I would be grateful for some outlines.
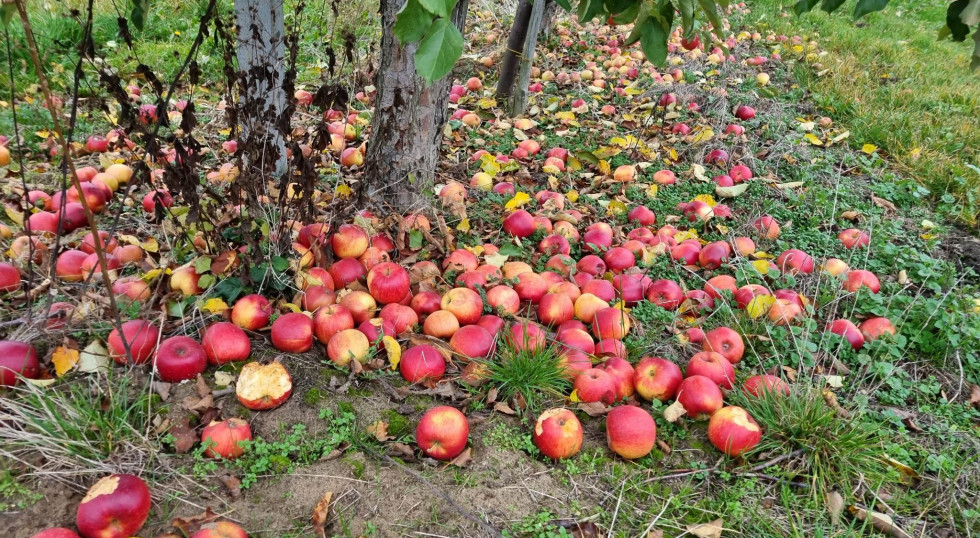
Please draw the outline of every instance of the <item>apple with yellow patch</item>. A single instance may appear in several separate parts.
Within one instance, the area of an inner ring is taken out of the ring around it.
[[[132,474],[114,474],[101,479],[92,486],[78,506],[76,514],[76,525],[81,535],[87,538],[125,538],[135,535],[142,527],[148,517],[151,506],[150,490],[142,479]]]
[[[717,449],[732,457],[737,457],[761,443],[762,430],[758,423],[751,417],[745,409],[737,406],[728,406],[719,410],[712,415],[708,425],[708,438]]]
[[[556,460],[572,457],[579,452],[583,441],[583,430],[580,422],[571,410],[564,408],[552,408],[541,413],[536,422],[532,437],[534,444],[546,457]]]
[[[292,393],[292,383],[291,376],[282,364],[276,361],[265,364],[258,362],[252,362],[245,365],[240,372],[236,386],[236,396],[245,407],[257,411],[273,409],[286,401]]]

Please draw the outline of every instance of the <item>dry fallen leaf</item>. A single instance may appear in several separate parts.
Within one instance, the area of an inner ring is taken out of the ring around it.
[[[980,386],[975,384],[971,386],[970,392],[969,403],[975,407],[980,408]]]
[[[233,499],[238,499],[241,495],[241,481],[237,477],[230,475],[220,475],[218,478],[228,491],[230,495]]]
[[[389,434],[388,427],[389,427],[388,423],[380,420],[378,420],[370,424],[367,428],[367,433],[372,436],[380,442],[384,442],[395,438]]]
[[[178,529],[188,536],[197,532],[206,523],[216,520],[219,516],[210,510],[209,506],[203,513],[187,518],[174,518],[171,522],[171,526]]]
[[[849,512],[856,518],[861,521],[869,521],[875,529],[894,538],[911,538],[911,535],[898,527],[891,517],[885,514],[873,511],[868,511],[867,509],[853,505],[848,507]]]
[[[720,538],[723,530],[723,519],[720,518],[704,524],[688,525],[686,530],[691,534],[700,538]]]
[[[578,409],[583,411],[591,417],[598,417],[607,414],[612,408],[600,402],[592,402],[588,403],[578,403]]]
[[[503,402],[498,402],[494,404],[494,410],[501,413],[512,416],[517,414],[516,411],[511,408],[507,403]]]
[[[63,346],[59,346],[52,354],[52,362],[55,367],[55,372],[58,377],[62,377],[79,362],[80,354],[78,350]]]
[[[449,462],[449,464],[459,467],[466,467],[472,460],[472,455],[471,448],[466,448],[463,452]]]
[[[826,503],[827,509],[833,523],[836,524],[839,520],[844,507],[844,500],[840,493],[834,491],[826,494]]]
[[[171,426],[168,433],[174,437],[174,448],[177,453],[181,454],[189,452],[199,440],[201,438],[189,423],[189,420],[185,417],[179,422]]]
[[[312,517],[312,525],[316,534],[322,538],[326,537],[325,529],[329,513],[330,505],[332,498],[333,492],[326,492],[317,504],[314,509]]]
[[[687,412],[683,405],[678,400],[663,410],[664,419],[671,423],[675,422],[687,414]]]

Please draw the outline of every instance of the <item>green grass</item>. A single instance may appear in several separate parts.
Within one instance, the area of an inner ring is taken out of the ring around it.
[[[520,349],[506,338],[499,346],[496,359],[485,363],[489,384],[498,389],[498,401],[508,401],[513,398],[521,400],[525,403],[524,410],[531,415],[535,415],[542,410],[547,402],[561,399],[568,394],[571,384],[565,375],[565,368],[559,346],[554,344],[538,348]]]
[[[765,36],[766,31],[815,38],[829,54],[816,60],[822,65],[813,69],[800,65],[794,73],[800,84],[812,92],[814,102],[851,130],[850,142],[857,147],[869,143],[880,147],[902,172],[922,183],[932,192],[941,212],[952,215],[962,222],[976,228],[980,214],[980,171],[975,167],[980,161],[980,75],[968,69],[973,42],[936,41],[937,32],[944,24],[946,3],[909,0],[893,0],[883,12],[872,14],[856,24],[849,14],[850,3],[836,13],[828,15],[818,9],[806,15],[782,17],[794,2],[764,0],[750,4],[754,11],[749,17]],[[784,59],[801,56],[787,48],[783,53]],[[824,77],[814,74],[824,69],[830,69]]]

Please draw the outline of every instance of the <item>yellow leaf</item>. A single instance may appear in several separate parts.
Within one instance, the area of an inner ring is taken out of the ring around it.
[[[222,298],[211,298],[206,301],[201,305],[200,309],[210,314],[215,314],[226,311],[229,307]]]
[[[575,120],[575,114],[570,111],[562,111],[555,114],[555,118],[559,120]]]
[[[823,146],[824,144],[822,140],[820,140],[815,134],[809,133],[804,136],[804,139],[813,145],[818,146]]]
[[[7,216],[16,224],[23,227],[24,221],[24,214],[16,208],[18,207],[11,204],[5,204],[4,209]]]
[[[56,348],[52,355],[52,362],[55,366],[56,376],[61,377],[75,366],[78,362],[80,354],[78,350],[61,346]]]
[[[382,342],[387,354],[392,370],[396,370],[400,361],[401,355],[401,347],[397,341],[391,336],[386,335],[382,338]]]
[[[658,190],[658,185],[656,184],[652,184],[648,187],[647,192],[647,196],[651,198],[655,198],[657,196]]]
[[[678,155],[677,151],[673,148],[668,149],[668,154],[669,160],[676,162],[678,159]]]
[[[751,263],[754,269],[758,272],[763,275],[767,274],[770,268],[769,262],[765,260],[756,260]]]
[[[622,202],[618,200],[613,200],[608,204],[607,210],[610,215],[620,215],[625,214],[628,210],[627,206]]]
[[[714,136],[714,131],[709,127],[704,127],[695,134],[691,136],[688,140],[692,143],[698,143],[710,141]]]
[[[836,143],[848,138],[849,138],[850,134],[849,130],[844,132],[836,136],[832,139],[832,142]]]
[[[617,147],[605,146],[594,151],[593,153],[597,158],[602,159],[607,159],[621,153],[622,149]]]
[[[600,160],[597,166],[600,173],[604,175],[611,175],[612,172],[610,163],[605,160]]]
[[[494,177],[500,172],[501,168],[494,155],[488,153],[481,156],[481,170],[492,177]]]
[[[497,267],[502,267],[507,260],[509,256],[505,254],[495,253],[497,254],[487,255],[485,256],[485,260],[487,264]]]
[[[457,230],[465,233],[470,231],[470,223],[468,218],[463,218],[457,226],[456,228]]]
[[[730,232],[728,227],[724,225],[718,224],[717,227],[718,232],[722,234],[726,235]]]
[[[523,206],[531,200],[531,197],[527,194],[523,192],[517,192],[514,197],[509,200],[505,205],[505,209],[512,211],[519,207]]]
[[[109,353],[103,344],[100,339],[94,339],[83,350],[80,355],[77,370],[84,373],[103,372],[107,371],[110,363]]]
[[[862,147],[861,151],[869,155],[870,155],[874,154],[878,147],[872,144],[864,144]]]
[[[163,272],[161,269],[152,269],[142,276],[142,280],[146,282],[150,282],[157,277]]]
[[[159,245],[156,239],[151,236],[144,241],[140,243],[141,248],[145,251],[155,253],[159,251]]]
[[[699,237],[697,231],[693,229],[688,230],[680,231],[674,235],[674,239],[679,243],[689,239],[698,239]]]
[[[351,188],[345,184],[341,184],[336,187],[335,191],[335,195],[343,198],[347,198],[351,196],[353,192]]]
[[[577,403],[581,401],[579,398],[577,393],[577,389],[574,389],[571,394],[570,393],[569,400],[573,403]]]
[[[464,247],[464,248],[472,253],[476,256],[478,256],[482,255],[484,251],[484,247],[481,245],[477,245],[475,246],[468,246]]]
[[[703,202],[712,208],[716,206],[717,202],[714,197],[708,194],[702,194],[695,197],[694,200]]]
[[[760,295],[753,298],[746,307],[746,314],[752,319],[758,319],[766,314],[775,302],[775,297],[771,295]]]
[[[477,106],[482,109],[487,110],[485,109],[490,109],[498,105],[495,99],[487,97],[483,97],[477,101]]]
[[[582,166],[580,161],[576,158],[570,155],[566,158],[568,159],[567,165],[567,169],[573,171],[577,171],[581,170]]]
[[[51,135],[50,131],[46,130],[40,130],[33,133],[40,138],[45,139],[46,139]]]
[[[579,196],[579,194],[577,190],[569,190],[565,195],[565,196],[570,202],[574,203],[578,200]]]
[[[230,128],[226,128],[226,129],[219,130],[218,133],[223,136],[227,136],[231,134],[231,130]]]
[[[297,313],[301,313],[302,309],[298,306],[296,304],[290,303],[283,303],[282,306],[288,309],[292,312]]]

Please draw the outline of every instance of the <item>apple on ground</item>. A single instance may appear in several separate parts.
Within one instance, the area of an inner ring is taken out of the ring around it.
[[[252,433],[248,422],[239,418],[231,418],[223,421],[213,421],[202,430],[202,444],[207,446],[204,456],[212,458],[234,459],[241,456],[246,448],[240,443],[252,440]]]
[[[735,378],[734,367],[724,356],[716,352],[706,351],[702,351],[694,355],[689,361],[685,370],[686,377],[696,376],[703,376],[709,378],[721,387],[730,390],[733,386],[733,382]]]
[[[259,294],[250,294],[241,298],[234,304],[231,314],[231,322],[245,330],[257,331],[267,326],[273,310],[272,306],[267,298]]]
[[[313,342],[313,321],[307,314],[292,312],[284,315],[276,319],[272,324],[271,335],[272,344],[278,350],[291,353],[302,353],[310,350]]]
[[[566,459],[578,453],[583,443],[583,428],[577,417],[571,410],[563,408],[552,408],[541,413],[537,419],[532,435],[532,441],[543,455],[554,460]]]
[[[161,380],[170,383],[174,383],[190,379],[194,379],[206,369],[208,364],[208,360],[204,347],[192,338],[185,336],[174,336],[163,341],[158,348],[154,360],[156,370]]]
[[[450,347],[457,353],[467,358],[486,358],[492,353],[495,341],[492,333],[478,324],[476,325],[470,325],[459,328],[453,335],[450,340]]]
[[[607,442],[610,449],[624,459],[637,459],[648,455],[655,445],[656,439],[656,424],[652,416],[642,408],[628,405],[616,407],[606,415],[606,432]]]
[[[274,361],[264,364],[257,362],[246,363],[240,373],[236,385],[236,395],[241,404],[247,408],[258,411],[273,409],[286,401],[292,393],[292,381],[288,372],[281,363]]]
[[[676,399],[684,408],[690,418],[697,420],[707,418],[723,407],[723,395],[718,384],[709,378],[699,375],[694,375],[683,380],[678,387]]]
[[[442,353],[433,346],[423,344],[414,346],[410,348],[402,354],[399,364],[399,369],[403,378],[411,384],[427,381],[437,382],[442,378],[446,369],[446,360]]]
[[[718,327],[707,332],[703,344],[703,351],[713,351],[718,353],[725,357],[730,363],[735,364],[739,362],[742,358],[744,353],[744,343],[739,333],[728,327]]]
[[[645,357],[639,361],[635,367],[633,381],[636,391],[644,400],[651,401],[655,399],[665,402],[674,398],[683,378],[680,368],[674,363],[666,359],[657,357]]]
[[[40,373],[40,367],[36,351],[30,344],[11,340],[0,340],[0,386],[14,386],[19,382],[18,375],[28,379],[36,379]]]
[[[448,461],[453,459],[463,452],[468,441],[469,427],[466,417],[458,409],[447,406],[440,406],[428,410],[421,419],[416,429],[416,441],[420,448],[426,456],[439,460]]]
[[[790,390],[789,385],[778,377],[769,374],[753,376],[745,380],[742,387],[745,392],[759,398],[765,393],[770,392],[775,395],[789,396]]]
[[[31,538],[81,538],[76,532],[66,528],[60,527],[58,528],[53,528],[45,530],[33,535]]]
[[[737,457],[756,446],[760,443],[762,435],[761,427],[748,413],[745,409],[737,406],[729,406],[721,409],[712,415],[708,425],[708,438],[716,448],[731,457]]]
[[[205,524],[189,538],[248,538],[246,531],[238,525],[229,521],[220,521],[218,522],[210,522]]]
[[[617,389],[615,379],[607,372],[597,368],[590,368],[585,370],[575,378],[573,387],[579,401],[587,403],[600,402],[610,405],[616,400]]]
[[[137,476],[130,474],[114,474],[102,478],[91,487],[78,506],[76,514],[76,525],[81,535],[87,538],[125,538],[136,535],[147,519],[151,506],[151,493],[145,482]]]
[[[131,320],[121,324],[122,337],[117,329],[113,329],[107,340],[110,356],[118,363],[125,366],[128,362],[126,344],[128,343],[132,364],[143,364],[149,362],[155,352],[160,334],[159,329],[150,322],[142,320]]]

